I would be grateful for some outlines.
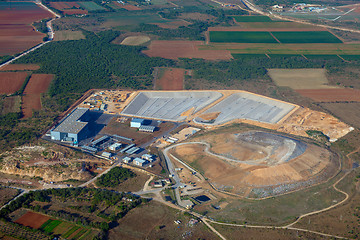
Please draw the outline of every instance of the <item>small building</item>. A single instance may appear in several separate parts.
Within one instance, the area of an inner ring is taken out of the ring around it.
[[[130,157],[125,157],[122,159],[124,163],[131,163],[132,162],[132,158]]]
[[[142,158],[149,161],[150,162],[151,162],[155,161],[155,157],[153,155],[149,154],[146,154],[142,155]]]
[[[146,165],[148,161],[140,158],[135,158],[134,160],[134,164],[138,166],[142,166]]]
[[[122,144],[120,143],[115,143],[109,146],[109,150],[114,151],[118,151],[122,146]]]
[[[161,187],[163,187],[163,185],[162,181],[156,181],[151,183],[152,187],[156,188]]]
[[[154,132],[156,128],[155,126],[147,125],[142,125],[139,127],[139,131],[145,132],[149,132],[153,133]]]
[[[108,152],[104,152],[100,155],[103,157],[107,158],[111,158],[112,157],[112,153]]]
[[[140,128],[144,122],[145,120],[143,119],[135,118],[134,117],[130,123],[130,127],[136,128]]]

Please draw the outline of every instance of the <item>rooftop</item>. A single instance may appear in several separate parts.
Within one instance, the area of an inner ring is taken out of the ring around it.
[[[51,131],[58,132],[63,132],[77,134],[88,124],[87,122],[83,122],[79,120],[84,114],[88,112],[88,109],[84,108],[77,108],[71,113],[55,128]]]

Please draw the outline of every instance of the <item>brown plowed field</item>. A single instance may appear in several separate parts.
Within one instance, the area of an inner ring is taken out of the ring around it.
[[[1,68],[0,69],[2,71],[18,71],[33,70],[37,70],[41,67],[39,65],[33,64],[9,64]]]
[[[28,7],[21,10],[21,7],[17,7],[9,9],[0,9],[0,55],[10,55],[21,52],[27,49],[40,43],[45,35],[41,33],[35,31],[30,24],[35,21],[43,19],[52,17],[52,14],[45,10],[39,7],[34,4],[34,6]]]
[[[45,93],[47,90],[53,78],[53,75],[47,74],[33,74],[30,79],[29,82],[26,87],[24,92],[24,96],[22,98],[23,105],[22,106],[22,111],[25,119],[32,116],[32,111],[35,110],[40,110],[41,108],[41,93]]]
[[[68,9],[75,7],[76,8],[80,8],[80,5],[78,3],[74,2],[50,2],[50,6],[54,8],[59,10]]]
[[[44,223],[50,219],[50,217],[40,214],[33,212],[28,211],[27,213],[26,213],[21,217],[17,220],[15,222],[22,225],[30,227],[36,229],[40,228]]]
[[[19,90],[23,83],[25,79],[28,75],[30,73],[26,72],[0,72],[0,94],[11,94]]]
[[[170,59],[187,58],[202,58],[208,60],[228,60],[232,58],[230,51],[226,50],[199,50],[197,46],[203,45],[203,42],[199,41],[164,41],[156,40],[152,41],[149,47],[149,50],[144,50],[143,53],[151,57],[161,57]]]
[[[306,97],[313,99],[314,101],[323,102],[345,101],[355,101],[360,102],[360,90],[356,89],[301,89],[295,91]]]
[[[65,10],[60,10],[65,14],[69,15],[82,14],[88,14],[88,11],[87,10],[77,9],[67,9]]]
[[[164,73],[160,79],[157,79],[156,84],[156,88],[163,90],[183,90],[183,83],[185,70],[180,68],[168,68],[170,69],[166,69]]]
[[[115,5],[121,8],[125,9],[129,11],[133,11],[142,10],[142,9],[136,6],[130,5],[129,4],[125,5],[122,4],[117,2],[113,2]]]

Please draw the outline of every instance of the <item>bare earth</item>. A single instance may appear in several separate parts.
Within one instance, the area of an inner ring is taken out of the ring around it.
[[[276,85],[283,87],[289,87],[293,89],[319,89],[338,88],[335,86],[329,86],[328,81],[326,77],[326,69],[268,69],[268,73],[272,80],[274,81]]]

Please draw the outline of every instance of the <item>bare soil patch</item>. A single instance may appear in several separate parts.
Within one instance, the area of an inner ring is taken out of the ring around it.
[[[0,69],[2,71],[18,71],[33,70],[37,70],[41,67],[39,65],[33,64],[10,64],[6,65]]]
[[[76,40],[85,39],[85,37],[82,31],[74,31],[68,30],[64,30],[62,31],[57,31],[55,32],[55,36],[54,40],[57,41],[72,40]]]
[[[41,94],[46,92],[54,76],[50,74],[33,74],[30,79],[29,82],[26,87],[22,99],[23,104],[22,107],[24,118],[27,118],[32,116],[32,111],[35,110],[40,110],[41,108]]]
[[[278,194],[285,189],[290,189],[294,190],[304,186],[313,184],[331,177],[335,172],[337,164],[330,153],[326,150],[313,145],[309,145],[304,150],[304,144],[296,145],[295,149],[290,139],[280,138],[274,135],[274,143],[269,144],[268,140],[264,140],[264,147],[260,144],[240,140],[232,133],[212,134],[194,139],[192,141],[205,141],[211,145],[210,152],[217,154],[215,155],[205,152],[205,146],[200,144],[191,144],[178,146],[170,152],[180,159],[185,161],[202,173],[217,190],[230,192],[244,197],[255,196],[263,197],[267,195],[267,191],[272,188],[276,189],[272,194]],[[300,151],[293,158],[287,161],[284,159],[293,155],[296,151]],[[247,135],[243,135],[245,140]]]
[[[25,79],[28,75],[30,73],[26,72],[0,72],[0,94],[11,94],[19,90],[21,87]]]
[[[131,240],[140,239],[179,239],[179,236],[188,236],[188,239],[215,239],[218,237],[208,229],[204,224],[200,222],[192,226],[193,225],[188,224],[191,217],[185,215],[179,211],[157,202],[153,201],[147,204],[143,204],[132,210],[124,217],[118,221],[119,225],[113,229],[109,231],[109,239],[127,239]],[[179,226],[173,222],[178,219],[182,222]]]
[[[190,23],[184,20],[176,20],[176,21],[160,23],[153,23],[153,24],[158,26],[162,28],[169,29],[176,29],[181,26],[186,26],[190,25]]]
[[[64,9],[66,10],[61,10],[64,14],[69,15],[73,15],[77,14],[75,15],[79,14],[81,15],[84,14],[88,14],[88,11],[87,10],[79,9]]]
[[[293,89],[320,89],[339,88],[336,86],[332,86],[328,85],[328,80],[326,76],[326,69],[268,69],[268,73],[271,78],[275,83],[277,85],[281,87],[289,87]]]
[[[320,103],[320,106],[332,113],[333,115],[338,117],[339,118],[343,121],[354,127],[359,128],[360,128],[360,103],[356,102],[351,102],[353,103]]]
[[[206,21],[211,21],[217,19],[214,16],[207,14],[193,12],[191,13],[182,13],[180,17],[180,18],[187,19],[195,20]]]
[[[37,213],[29,211],[15,221],[17,223],[26,226],[36,229],[40,228],[44,223],[50,219],[50,217]]]
[[[1,114],[5,114],[9,113],[18,112],[20,111],[21,103],[21,96],[10,96],[5,98],[1,108],[0,109]]]
[[[166,68],[160,79],[157,79],[155,85],[156,89],[167,90],[183,90],[183,86],[185,69],[177,68]]]
[[[203,42],[199,41],[166,41],[156,40],[152,41],[149,47],[149,50],[145,50],[142,52],[151,57],[161,57],[170,59],[187,58],[202,58],[208,60],[227,60],[232,58],[230,51],[226,50],[199,50],[199,46],[203,45]]]
[[[295,91],[306,97],[313,99],[314,101],[321,102],[345,101],[360,101],[360,90],[356,89],[301,89]]]

